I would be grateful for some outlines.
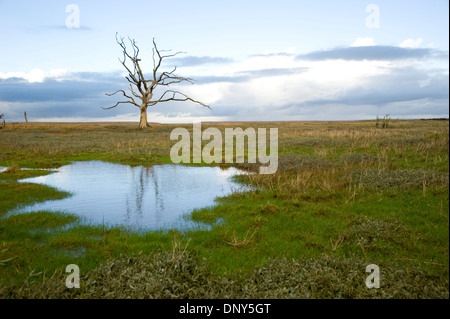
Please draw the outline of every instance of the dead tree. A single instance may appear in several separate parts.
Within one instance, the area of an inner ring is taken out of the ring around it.
[[[3,113],[1,114],[0,115],[0,123],[4,124],[2,125],[4,126],[0,127],[1,130],[1,128],[6,126],[6,123],[4,117],[4,113]]]
[[[162,52],[170,52],[170,50],[159,50],[153,38],[153,72],[149,77],[145,77],[140,65],[139,50],[134,39],[129,39],[131,46],[133,52],[128,51],[123,38],[119,40],[116,32],[116,41],[123,50],[123,60],[118,59],[129,74],[125,77],[129,83],[130,92],[126,93],[123,89],[110,94],[106,93],[106,95],[111,96],[120,92],[127,100],[118,102],[112,106],[103,109],[111,109],[123,103],[128,103],[134,105],[140,109],[140,117],[139,128],[145,128],[149,126],[147,119],[147,110],[149,106],[154,106],[159,103],[174,101],[191,101],[199,104],[205,107],[210,108],[209,106],[199,101],[195,100],[180,92],[168,88],[172,85],[187,82],[193,84],[193,80],[189,78],[179,76],[175,74],[176,66],[169,72],[160,72],[159,69],[164,59],[176,56],[183,52],[178,52],[171,54],[163,55]],[[164,92],[155,98],[155,90],[159,87],[165,87]]]

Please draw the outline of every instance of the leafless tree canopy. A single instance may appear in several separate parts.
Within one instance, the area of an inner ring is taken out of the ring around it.
[[[118,59],[129,74],[125,77],[129,83],[130,92],[126,93],[123,89],[110,94],[106,93],[106,95],[111,96],[121,92],[126,101],[118,101],[114,106],[103,108],[107,109],[116,108],[119,104],[128,103],[132,104],[140,109],[141,115],[139,127],[142,128],[149,126],[147,120],[147,108],[156,104],[170,101],[191,101],[199,104],[205,107],[210,108],[209,106],[199,101],[192,99],[183,93],[169,88],[171,85],[186,82],[193,84],[193,80],[190,78],[182,77],[175,74],[176,66],[169,72],[159,72],[163,59],[173,57],[183,52],[170,53],[171,50],[159,50],[153,38],[153,73],[146,79],[140,65],[139,48],[134,39],[129,38],[131,46],[131,50],[127,49],[126,45],[123,38],[119,40],[116,33],[116,40],[123,51],[123,59]],[[163,93],[156,97],[154,93],[157,87],[164,87]]]

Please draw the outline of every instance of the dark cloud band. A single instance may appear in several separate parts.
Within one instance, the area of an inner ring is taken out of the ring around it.
[[[435,53],[432,49],[424,48],[405,48],[393,46],[361,46],[359,47],[354,47],[336,48],[328,50],[316,51],[301,55],[296,56],[296,60],[310,60],[314,61],[329,60],[354,60],[358,61],[367,60],[389,60],[412,59],[418,59],[430,57]]]

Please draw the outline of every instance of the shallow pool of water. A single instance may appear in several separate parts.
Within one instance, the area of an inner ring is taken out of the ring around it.
[[[249,190],[246,186],[233,181],[232,176],[245,173],[235,168],[222,169],[218,167],[197,167],[177,165],[134,166],[108,163],[100,161],[76,162],[62,167],[58,171],[49,175],[19,180],[23,182],[45,184],[73,194],[72,196],[61,200],[49,201],[35,204],[21,208],[11,213],[31,212],[40,210],[65,212],[79,215],[88,223],[116,226],[124,226],[128,228],[149,230],[172,229],[184,230],[203,226],[185,217],[191,210],[215,205],[215,199],[235,192]]]

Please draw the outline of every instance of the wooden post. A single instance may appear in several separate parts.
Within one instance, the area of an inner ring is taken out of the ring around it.
[[[27,118],[26,111],[24,111],[24,116],[26,124],[26,128],[28,128],[28,122]]]

